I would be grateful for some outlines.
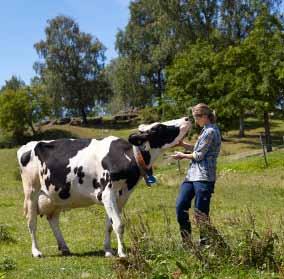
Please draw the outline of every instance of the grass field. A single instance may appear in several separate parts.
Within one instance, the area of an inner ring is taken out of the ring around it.
[[[283,209],[284,199],[284,151],[280,149],[268,155],[269,168],[265,168],[263,158],[258,156],[229,161],[225,155],[256,149],[258,128],[249,130],[247,138],[240,140],[235,137],[235,131],[226,134],[227,141],[223,145],[222,155],[219,161],[218,180],[211,207],[211,220],[230,248],[230,252],[217,245],[202,250],[195,246],[189,251],[184,250],[180,243],[178,228],[175,219],[175,199],[187,166],[187,162],[182,162],[180,173],[176,162],[160,159],[154,169],[159,182],[154,188],[148,188],[142,182],[138,185],[125,209],[126,232],[125,237],[129,255],[128,260],[122,261],[116,258],[106,259],[102,250],[104,234],[104,209],[99,206],[73,210],[65,213],[61,216],[61,227],[66,240],[73,253],[71,257],[62,257],[57,250],[57,245],[46,220],[42,218],[38,218],[38,227],[39,245],[45,257],[41,259],[32,259],[30,248],[30,238],[22,212],[23,194],[16,161],[16,149],[0,149],[0,278],[204,278],[284,278],[284,213]],[[91,129],[76,132],[87,137],[97,136],[98,131]],[[116,131],[103,131],[103,136],[110,133],[125,137],[132,130]],[[272,128],[280,135],[283,130],[283,123],[279,121]],[[193,229],[194,239],[198,238],[198,230],[194,224]],[[114,236],[113,243],[116,247],[116,241]],[[68,132],[72,133],[66,126]]]

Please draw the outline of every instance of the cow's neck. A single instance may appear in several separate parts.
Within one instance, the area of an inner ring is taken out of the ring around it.
[[[149,169],[151,168],[153,163],[161,153],[161,149],[152,149],[145,151],[142,149],[136,146],[133,146],[133,150],[136,161],[140,168],[145,169],[143,170]]]

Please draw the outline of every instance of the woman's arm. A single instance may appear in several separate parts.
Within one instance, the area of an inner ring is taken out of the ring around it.
[[[202,161],[209,149],[214,137],[214,130],[212,129],[206,129],[201,135],[199,139],[199,143],[197,148],[194,150],[193,155],[192,153],[194,159],[197,161]]]
[[[178,146],[184,147],[187,151],[188,150],[192,151],[194,147],[194,145],[192,145],[183,141],[180,141],[178,144]]]

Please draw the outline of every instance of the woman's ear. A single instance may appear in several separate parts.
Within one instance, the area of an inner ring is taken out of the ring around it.
[[[132,145],[138,146],[142,145],[146,140],[147,142],[147,135],[142,133],[143,134],[137,134],[133,133],[135,134],[131,134],[128,138],[129,143],[134,144]]]

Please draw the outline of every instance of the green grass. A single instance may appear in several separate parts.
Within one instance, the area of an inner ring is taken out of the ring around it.
[[[192,253],[183,250],[180,245],[178,229],[175,219],[175,199],[186,168],[186,161],[181,164],[182,174],[179,174],[176,163],[167,164],[155,170],[159,182],[154,188],[148,188],[142,183],[138,185],[125,209],[128,221],[135,228],[139,227],[142,221],[148,224],[149,229],[141,239],[139,248],[142,256],[150,267],[151,272],[134,268],[123,270],[117,259],[105,259],[102,250],[104,227],[104,209],[99,206],[73,210],[65,213],[61,216],[61,225],[63,233],[70,248],[74,254],[70,257],[62,257],[57,250],[55,240],[45,219],[39,217],[38,228],[39,244],[45,257],[41,259],[35,259],[31,257],[30,244],[30,238],[22,212],[23,197],[21,183],[17,178],[16,149],[1,149],[0,154],[1,159],[0,166],[0,223],[4,228],[13,241],[0,241],[0,276],[5,273],[5,278],[119,278],[119,274],[124,278],[136,278],[140,276],[144,278],[167,278],[162,276],[173,276],[182,272],[179,266],[185,266],[186,278],[241,278],[279,278],[279,273],[250,266],[246,267],[238,263],[227,261],[221,262],[221,267],[214,266],[209,269],[203,266]],[[229,163],[223,163],[221,158],[219,168],[219,177],[212,203],[211,217],[214,224],[232,247],[239,247],[244,239],[244,234],[251,225],[249,215],[254,215],[256,229],[259,234],[264,234],[268,228],[277,234],[279,239],[275,248],[278,254],[284,257],[280,251],[284,246],[283,222],[284,186],[283,172],[284,152],[277,151],[269,155],[270,166],[266,169],[262,168],[259,163],[262,158],[249,158]],[[126,229],[126,244],[128,248],[133,247],[133,234],[129,223]],[[198,229],[193,225],[194,238],[198,237]],[[134,257],[130,255],[129,262]],[[113,242],[116,247],[115,237]]]
[[[175,202],[179,186],[184,177],[188,164],[185,160],[181,162],[180,172],[176,161],[162,157],[156,162],[154,170],[159,182],[151,189],[140,183],[132,195],[125,209],[127,223],[125,237],[129,258],[124,263],[116,258],[106,259],[102,250],[103,245],[105,217],[103,207],[97,206],[73,210],[63,213],[60,220],[63,234],[73,254],[69,257],[62,257],[58,251],[55,240],[45,218],[38,218],[38,235],[40,248],[46,257],[39,259],[31,258],[31,243],[22,208],[23,196],[16,158],[16,149],[0,149],[0,278],[146,278],[278,278],[283,278],[284,258],[284,216],[283,212],[284,196],[284,150],[278,150],[268,154],[268,168],[264,168],[264,162],[261,156],[230,160],[221,155],[218,166],[218,179],[212,201],[211,210],[211,220],[233,250],[230,256],[220,256],[209,251],[202,252],[203,260],[198,260],[195,253],[186,251],[181,247],[178,228],[175,215]],[[278,269],[268,265],[256,266],[252,259],[246,258],[249,253],[252,257],[256,253],[254,247],[262,247],[269,239],[269,230],[277,236],[274,242],[274,257],[277,261]],[[224,154],[237,154],[244,150],[256,149],[258,128],[254,122],[249,137],[255,136],[255,144],[244,143],[234,136],[234,131],[225,136],[232,141],[223,144]],[[60,128],[61,131],[82,137],[98,137],[110,134],[125,137],[133,130],[104,130],[65,126]],[[279,121],[273,126],[274,132],[283,131],[283,123]],[[198,237],[198,229],[193,222],[193,234],[195,241]],[[116,248],[116,240],[113,235],[113,244]]]
[[[222,169],[229,171],[241,171],[245,172],[252,171],[262,172],[263,171],[267,168],[265,162],[265,160],[263,154],[260,155],[246,158],[242,158],[231,162],[226,162],[226,159],[222,160],[222,158],[220,161],[219,168]],[[267,153],[267,157],[268,169],[272,169],[279,168],[279,169],[284,168],[284,164],[283,155],[284,150],[280,149],[275,152],[271,153]]]

